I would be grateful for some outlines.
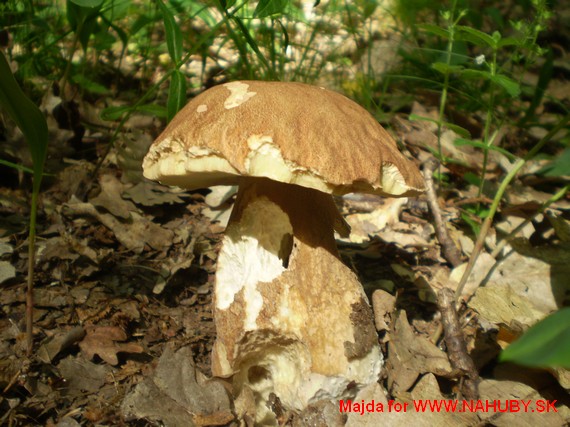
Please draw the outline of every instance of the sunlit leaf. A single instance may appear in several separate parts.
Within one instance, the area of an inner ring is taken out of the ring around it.
[[[420,30],[439,36],[445,38],[449,38],[449,31],[440,27],[436,25],[430,24],[421,24],[417,26]]]
[[[570,176],[570,148],[565,149],[561,155],[555,157],[553,161],[549,164],[538,171],[537,174],[553,177],[558,176]]]
[[[167,45],[169,54],[174,63],[178,65],[182,57],[183,51],[183,39],[182,32],[179,26],[176,22],[174,16],[162,1],[163,0],[158,0],[158,4],[162,14],[164,22]]]
[[[461,75],[463,78],[470,79],[476,79],[489,80],[492,78],[492,74],[489,71],[472,69],[466,69],[464,70],[463,70]]]
[[[505,89],[510,96],[515,97],[519,96],[521,92],[520,86],[517,82],[502,74],[497,74],[492,77],[492,79],[494,82]]]
[[[262,18],[278,14],[282,14],[289,2],[289,0],[260,0],[256,7],[254,12],[254,16],[258,18]]]
[[[501,39],[498,44],[499,49],[500,48],[508,46],[517,46],[521,45],[521,40],[513,37],[508,37]]]
[[[442,126],[447,128],[460,135],[465,138],[470,138],[470,132],[466,129],[452,123],[444,121],[440,121],[427,117],[421,116],[414,114],[410,114],[409,117],[410,120],[425,121],[434,123]]]
[[[81,7],[91,8],[95,8],[101,6],[104,0],[68,0],[71,2]]]
[[[508,361],[523,365],[537,367],[555,367],[570,368],[570,307],[566,307],[549,316],[533,326],[520,338],[507,347],[500,355],[500,361]]]
[[[500,153],[506,157],[510,160],[513,161],[517,159],[517,157],[506,150],[500,147],[492,145],[487,145],[480,141],[475,141],[462,138],[455,138],[454,145],[458,146],[462,146],[467,145],[478,148],[491,150]]]
[[[471,27],[463,26],[457,26],[458,33],[456,38],[470,42],[478,46],[482,47],[487,46],[496,49],[498,44],[498,40],[495,40],[495,38],[481,31]]]
[[[172,74],[170,80],[170,86],[168,95],[167,106],[167,118],[169,122],[186,103],[186,80],[184,75],[179,70],[175,70]]]
[[[107,94],[111,91],[107,87],[100,84],[92,80],[81,74],[76,75],[72,76],[71,80],[80,86],[87,91],[92,93],[102,95]]]
[[[462,66],[458,65],[452,65],[442,62],[434,62],[431,67],[437,71],[443,74],[448,74],[460,72],[463,68]]]

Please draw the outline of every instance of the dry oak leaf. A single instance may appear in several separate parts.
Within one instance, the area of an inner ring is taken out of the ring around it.
[[[90,360],[96,355],[109,364],[114,365],[118,365],[118,358],[117,354],[121,352],[126,353],[141,353],[145,350],[139,345],[134,343],[120,343],[127,339],[127,335],[121,328],[114,326],[89,326],[85,328],[86,332],[85,338],[79,343],[80,349],[85,357]]]

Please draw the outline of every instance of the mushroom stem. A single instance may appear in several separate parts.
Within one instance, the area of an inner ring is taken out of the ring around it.
[[[219,256],[216,280],[214,313],[217,332],[212,358],[213,374],[226,377],[232,376],[236,395],[246,387],[253,391],[257,404],[256,419],[266,421],[274,417],[265,404],[271,393],[275,394],[286,409],[300,411],[309,404],[322,399],[339,399],[353,396],[361,386],[377,381],[382,361],[368,301],[356,276],[340,259],[334,237],[334,228],[343,222],[331,196],[318,191],[261,178],[242,180]]]

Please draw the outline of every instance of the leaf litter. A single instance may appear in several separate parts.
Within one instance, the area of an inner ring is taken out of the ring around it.
[[[39,283],[36,292],[36,335],[39,340],[35,359],[30,366],[24,366],[22,325],[24,300],[21,290],[25,258],[22,249],[4,251],[3,259],[11,259],[16,275],[6,280],[0,301],[4,314],[0,348],[5,375],[0,376],[4,391],[1,402],[9,417],[23,412],[59,425],[88,422],[111,425],[142,419],[167,425],[226,425],[248,418],[242,397],[234,402],[227,385],[209,379],[209,355],[215,334],[211,314],[211,291],[217,249],[223,228],[199,212],[208,208],[199,192],[153,203],[131,197],[132,183],[119,180],[111,169],[99,178],[100,191],[83,203],[71,197],[52,212],[53,223],[45,227],[38,257]],[[384,289],[384,298],[375,293],[372,299],[382,346],[387,355],[383,382],[390,398],[401,400],[447,398],[449,392],[440,383],[453,384],[453,373],[446,354],[432,339],[438,324],[433,283],[448,275],[451,282],[458,275],[442,265],[439,274],[433,265],[443,263],[431,224],[426,219],[426,207],[418,200],[398,200],[395,205],[382,200],[346,197],[338,201],[356,233],[352,239],[339,241],[341,253],[355,268],[367,290]],[[564,296],[553,286],[567,274],[563,262],[568,225],[559,208],[546,212],[544,222],[561,243],[548,245],[538,256],[532,249],[533,226],[502,250],[507,256],[497,265],[493,257],[484,256],[472,279],[472,296],[468,305],[478,316],[468,321],[464,334],[477,363],[490,365],[500,349],[558,305]],[[396,425],[406,423],[480,422],[486,416],[410,412],[397,416],[384,414]],[[485,384],[491,379],[483,380],[481,390],[494,390],[494,398],[516,395],[542,396],[544,392],[516,381]],[[281,419],[307,426],[316,419],[338,423],[338,413],[324,406],[303,414],[283,414]],[[473,237],[451,222],[454,237],[466,256],[471,252]],[[388,401],[387,393],[378,385],[362,391],[358,398]],[[566,371],[552,371],[550,389],[569,386]],[[377,425],[373,415],[366,420],[349,415],[347,425]],[[209,200],[213,209],[228,202],[228,191],[224,189],[217,198]],[[451,204],[443,208],[448,218],[459,218],[456,206]],[[570,416],[561,409],[558,415],[550,415],[554,426]],[[516,221],[500,229],[503,236],[516,226]],[[477,359],[477,352],[484,348],[492,354]],[[145,184],[153,193],[163,191],[152,183]],[[490,421],[497,426],[508,422],[500,418]],[[496,242],[496,237],[488,241],[491,248]],[[101,407],[102,395],[107,403]]]
[[[226,381],[210,378],[210,355],[215,335],[211,309],[216,256],[235,189],[225,188],[192,192],[169,188],[142,179],[140,162],[160,125],[148,117],[135,115],[93,183],[94,163],[54,155],[55,177],[43,194],[36,268],[35,318],[36,357],[25,359],[24,317],[27,252],[26,231],[27,197],[13,185],[0,186],[2,213],[0,244],[0,425],[38,424],[63,426],[86,425],[251,425],[254,397],[245,391],[235,397]],[[375,426],[380,425],[563,425],[570,422],[570,377],[567,370],[523,370],[513,365],[496,363],[499,352],[537,321],[568,302],[570,203],[567,198],[555,203],[492,257],[496,245],[549,198],[553,178],[537,174],[546,164],[531,160],[508,194],[500,216],[486,242],[487,252],[481,257],[465,289],[460,318],[467,348],[482,376],[479,398],[485,400],[530,399],[557,399],[557,412],[537,414],[419,412],[339,415],[337,404],[316,404],[300,414],[287,413],[275,398],[271,407],[283,424],[298,426],[325,425]],[[439,290],[454,287],[466,266],[447,267],[424,199],[392,199],[350,195],[336,200],[354,234],[338,241],[342,258],[357,272],[372,301],[379,338],[386,362],[380,381],[360,391],[355,400],[412,402],[422,399],[450,399],[457,395],[458,382],[441,338],[441,319],[435,303]],[[461,222],[465,202],[477,198],[475,185],[455,186],[441,192],[438,202],[451,236],[465,259],[472,253],[475,237]],[[434,123],[407,120],[398,116],[395,125],[405,143],[424,162],[438,145]],[[455,143],[457,134],[445,128],[441,141],[444,154],[464,164],[442,167],[442,172],[458,182],[465,171],[482,167],[481,151]],[[67,143],[71,132],[55,129],[54,151],[77,155]],[[492,150],[488,167],[495,176],[512,166]],[[411,113],[437,119],[436,110],[425,100],[413,104]],[[489,200],[495,188],[489,187],[481,200]],[[473,128],[480,124],[472,118],[465,118]]]

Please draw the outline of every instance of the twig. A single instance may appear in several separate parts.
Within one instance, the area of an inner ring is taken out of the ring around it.
[[[442,316],[441,318],[448,355],[452,367],[462,375],[464,380],[461,389],[463,396],[469,400],[476,400],[478,397],[478,390],[479,376],[473,360],[468,354],[463,334],[461,330],[455,305],[454,291],[448,288],[444,287],[438,292],[437,304]]]
[[[453,241],[449,236],[448,231],[442,218],[433,181],[433,171],[437,168],[439,163],[434,159],[432,158],[425,163],[423,170],[424,178],[426,183],[428,203],[434,219],[437,237],[442,247],[442,253],[446,260],[454,267],[458,266],[462,263],[461,254]]]
[[[466,399],[477,399],[478,393],[477,388],[479,377],[473,361],[468,354],[456,311],[454,293],[451,289],[444,287],[438,292],[437,304],[442,316],[441,328],[443,328],[448,355],[452,366],[462,378],[461,392]],[[442,254],[454,268],[462,263],[460,251],[449,236],[447,228],[443,221],[437,198],[433,177],[433,172],[438,167],[438,163],[435,159],[431,159],[424,164],[423,172],[426,185],[428,202],[434,219],[437,237],[442,247]]]
[[[28,237],[28,271],[26,297],[26,353],[28,357],[32,355],[33,351],[33,319],[34,297],[34,291],[33,286],[36,249],[35,245],[36,235],[36,225],[38,196],[38,191],[32,191],[32,197],[30,219],[30,227]]]

